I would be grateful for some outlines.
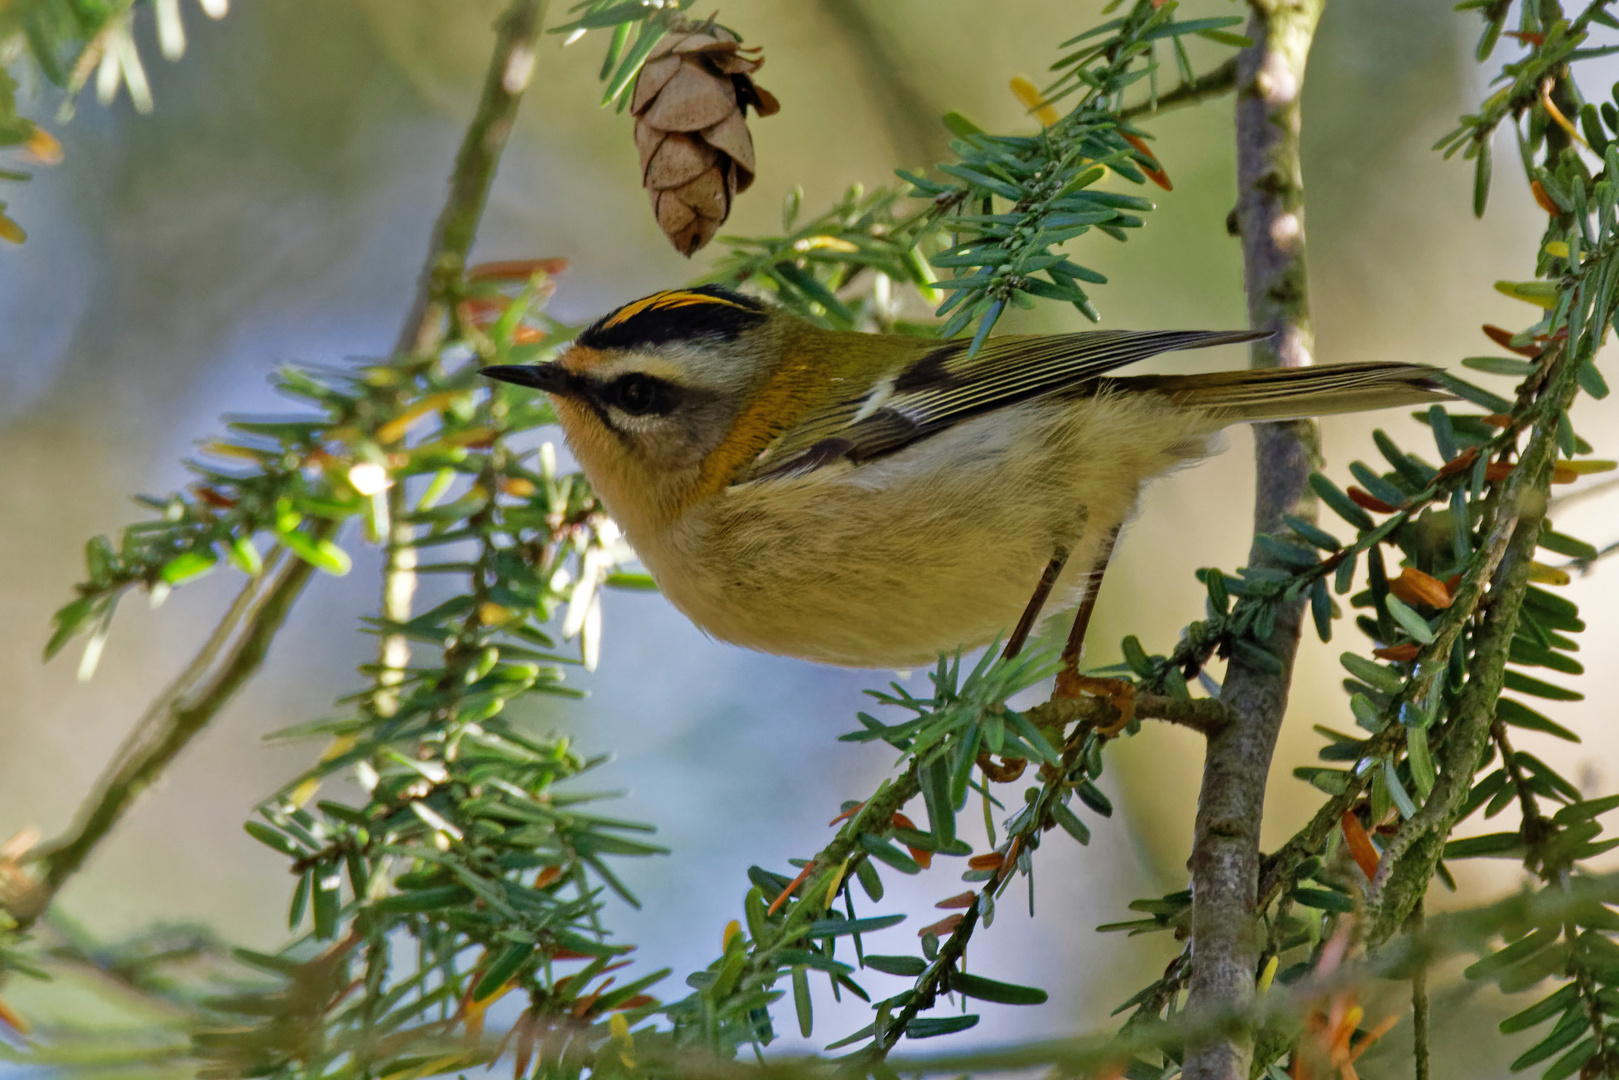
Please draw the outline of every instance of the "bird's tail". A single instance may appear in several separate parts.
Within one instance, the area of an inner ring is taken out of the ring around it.
[[[1215,411],[1234,423],[1288,420],[1441,401],[1453,399],[1438,380],[1440,369],[1416,363],[1360,362],[1315,367],[1263,369],[1180,376],[1138,376],[1104,380],[1127,392],[1145,392],[1165,395],[1178,405]]]

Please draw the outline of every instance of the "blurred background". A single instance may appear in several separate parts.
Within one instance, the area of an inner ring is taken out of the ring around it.
[[[288,0],[240,7],[218,23],[187,7],[192,48],[180,63],[151,63],[155,114],[85,101],[60,135],[66,161],[5,195],[30,238],[0,258],[0,626],[0,838],[28,825],[58,833],[142,708],[194,650],[238,583],[225,571],[181,591],[156,612],[126,603],[94,681],[77,684],[71,657],[40,665],[49,617],[82,574],[82,541],[143,516],[127,496],[184,485],[183,459],[225,412],[278,411],[265,378],[280,363],[341,364],[386,353],[398,331],[492,38],[490,0]],[[656,595],[612,595],[601,663],[595,673],[570,672],[586,701],[529,705],[534,723],[570,732],[582,751],[616,753],[594,784],[628,792],[613,814],[655,822],[672,855],[619,866],[645,907],[614,912],[613,925],[646,967],[673,966],[664,996],[716,954],[724,922],[739,915],[750,862],[778,870],[821,847],[841,800],[864,797],[892,765],[888,749],[835,742],[887,673],[843,671],[747,653],[706,639]],[[1478,325],[1525,326],[1536,314],[1491,290],[1494,279],[1528,277],[1542,221],[1514,168],[1500,167],[1486,219],[1470,215],[1471,168],[1428,151],[1485,86],[1471,57],[1475,26],[1443,5],[1363,0],[1327,6],[1305,89],[1307,221],[1318,359],[1455,362],[1490,349]],[[992,131],[1034,129],[1006,85],[1014,74],[1040,79],[1059,42],[1099,20],[1100,0],[823,0],[794,4],[730,0],[721,16],[766,51],[758,81],[783,101],[780,115],[753,123],[760,173],[722,233],[777,231],[782,197],[797,183],[813,213],[854,182],[877,186],[946,152],[938,115],[954,108]],[[272,949],[285,939],[286,863],[240,830],[253,805],[320,751],[318,745],[263,747],[263,733],[326,713],[376,647],[355,619],[376,604],[377,565],[362,554],[348,578],[318,577],[256,681],[149,794],[64,895],[64,910],[98,936],[115,937],[160,922],[204,922],[232,941]],[[1048,988],[1051,1007],[987,1007],[975,1037],[986,1042],[1090,1030],[1164,965],[1174,943],[1092,933],[1095,924],[1129,918],[1129,900],[1184,887],[1200,757],[1195,736],[1151,726],[1115,747],[1105,783],[1120,809],[1084,850],[1054,834],[1038,862],[1031,919],[1012,901],[973,949],[974,970]],[[684,261],[658,232],[638,182],[629,118],[598,109],[601,39],[548,39],[492,197],[475,258],[566,257],[552,313],[574,322],[703,272],[712,251]],[[1113,283],[1093,291],[1106,327],[1223,328],[1245,322],[1238,246],[1224,227],[1234,196],[1229,97],[1148,122],[1174,188],[1126,246],[1095,233],[1076,242]],[[1161,652],[1203,607],[1196,567],[1239,565],[1250,537],[1251,463],[1247,433],[1232,433],[1227,454],[1155,484],[1123,540],[1091,631],[1091,662],[1110,662],[1123,633]],[[1321,744],[1310,724],[1353,728],[1335,656],[1360,641],[1347,624],[1331,646],[1307,639],[1269,789],[1266,844],[1280,843],[1322,797],[1290,774]],[[1580,747],[1526,735],[1527,747],[1594,789],[1611,784],[1619,748],[1600,700],[1552,713],[1585,737]],[[1420,453],[1432,443],[1403,412],[1329,419],[1323,442],[1335,478],[1357,457],[1374,459],[1373,424]],[[1601,565],[1568,588],[1586,614],[1585,664],[1598,669],[1619,642],[1619,566]],[[87,1017],[101,1007],[70,985],[17,984],[6,993],[23,1012]],[[1619,502],[1596,497],[1569,508],[1557,526],[1601,546],[1619,538]],[[894,883],[883,909],[918,911],[960,889],[945,859],[933,872]],[[1619,455],[1612,399],[1574,415],[1601,458]],[[865,1024],[865,1006],[818,1004],[817,1044]],[[1006,330],[1082,329],[1077,313],[1051,305],[1019,316]],[[1520,871],[1508,863],[1458,867],[1465,881],[1508,892]],[[874,952],[912,950],[916,919],[872,939]],[[1241,366],[1242,352],[1177,357],[1178,369]],[[1188,0],[1183,18],[1236,12],[1228,0]],[[32,114],[47,122],[57,103],[42,98]]]

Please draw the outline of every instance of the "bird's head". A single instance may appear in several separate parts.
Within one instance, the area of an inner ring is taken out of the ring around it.
[[[551,363],[484,368],[485,376],[549,392],[571,448],[600,495],[634,541],[672,520],[694,499],[723,487],[759,451],[761,425],[755,416],[775,379],[786,340],[814,329],[758,301],[713,285],[657,293],[618,308],[584,331]],[[764,428],[778,428],[789,409],[769,409]]]

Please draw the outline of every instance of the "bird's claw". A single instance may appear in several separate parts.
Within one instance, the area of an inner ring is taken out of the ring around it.
[[[1088,695],[1106,700],[1118,714],[1116,721],[1097,729],[1098,733],[1106,737],[1115,736],[1131,723],[1135,716],[1135,684],[1126,679],[1100,678],[1082,675],[1070,668],[1066,668],[1057,675],[1054,698],[1073,699]]]

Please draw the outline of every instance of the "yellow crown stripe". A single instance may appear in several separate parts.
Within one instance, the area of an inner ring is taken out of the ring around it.
[[[660,292],[630,303],[621,308],[604,324],[604,328],[610,328],[622,323],[655,305],[668,294]]]
[[[743,305],[727,299],[685,290],[669,290],[656,293],[626,305],[620,309],[604,324],[604,328],[610,328],[621,324],[647,311],[652,310],[707,304],[728,306],[742,310],[751,310]]]

